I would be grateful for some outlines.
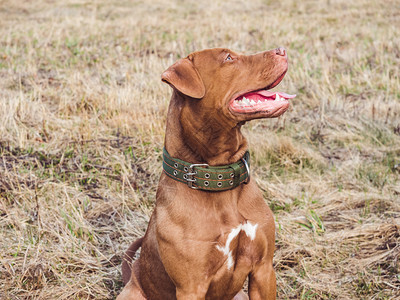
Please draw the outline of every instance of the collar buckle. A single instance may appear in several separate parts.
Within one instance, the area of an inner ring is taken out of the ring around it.
[[[245,157],[241,158],[241,160],[245,166],[248,176],[246,180],[247,181],[242,182],[245,184],[248,184],[250,180],[250,172],[248,164],[246,159],[244,158]]]
[[[188,172],[183,175],[183,177],[187,182],[187,184],[190,188],[195,189],[200,189],[192,184],[196,182],[196,178],[193,176],[197,174],[197,171],[194,169],[197,167],[209,167],[209,165],[205,163],[200,163],[202,164],[191,164],[188,169]]]

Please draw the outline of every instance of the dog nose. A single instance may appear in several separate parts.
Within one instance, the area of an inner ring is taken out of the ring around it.
[[[286,52],[285,48],[281,47],[280,47],[275,50],[275,51],[277,55],[282,56],[286,56]]]

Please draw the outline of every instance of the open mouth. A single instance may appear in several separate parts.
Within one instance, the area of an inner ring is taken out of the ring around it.
[[[267,113],[277,111],[286,107],[285,111],[289,105],[289,101],[288,100],[293,98],[297,95],[291,95],[286,93],[278,92],[273,92],[266,90],[260,90],[256,91],[253,91],[242,95],[230,102],[230,107],[234,112],[241,113],[248,113],[265,112]]]
[[[275,117],[279,116],[285,112],[289,106],[289,100],[297,96],[281,92],[272,92],[268,90],[276,86],[284,77],[285,73],[283,73],[276,81],[265,89],[258,90],[252,91],[245,93],[230,101],[230,110],[235,113],[242,114],[261,114],[265,117]]]

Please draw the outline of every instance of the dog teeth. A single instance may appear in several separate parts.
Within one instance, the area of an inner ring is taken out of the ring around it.
[[[257,103],[253,100],[251,100],[250,103],[250,105],[255,105]]]
[[[248,99],[244,97],[243,96],[243,100],[242,100],[244,104],[245,104],[249,105],[250,103],[249,99]]]
[[[279,94],[276,94],[275,102],[276,101],[284,101],[287,100],[283,97],[280,97]]]
[[[243,106],[243,101],[241,100],[236,100],[238,101],[234,101],[236,102],[236,106]]]

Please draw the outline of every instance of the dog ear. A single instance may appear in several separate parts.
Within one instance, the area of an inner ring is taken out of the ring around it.
[[[192,61],[187,58],[183,58],[185,59],[181,59],[172,65],[165,71],[163,73],[161,78],[163,82],[165,82],[169,84],[180,92],[190,97],[199,99],[204,97],[205,93],[205,87],[203,82],[198,72],[192,62]]]

